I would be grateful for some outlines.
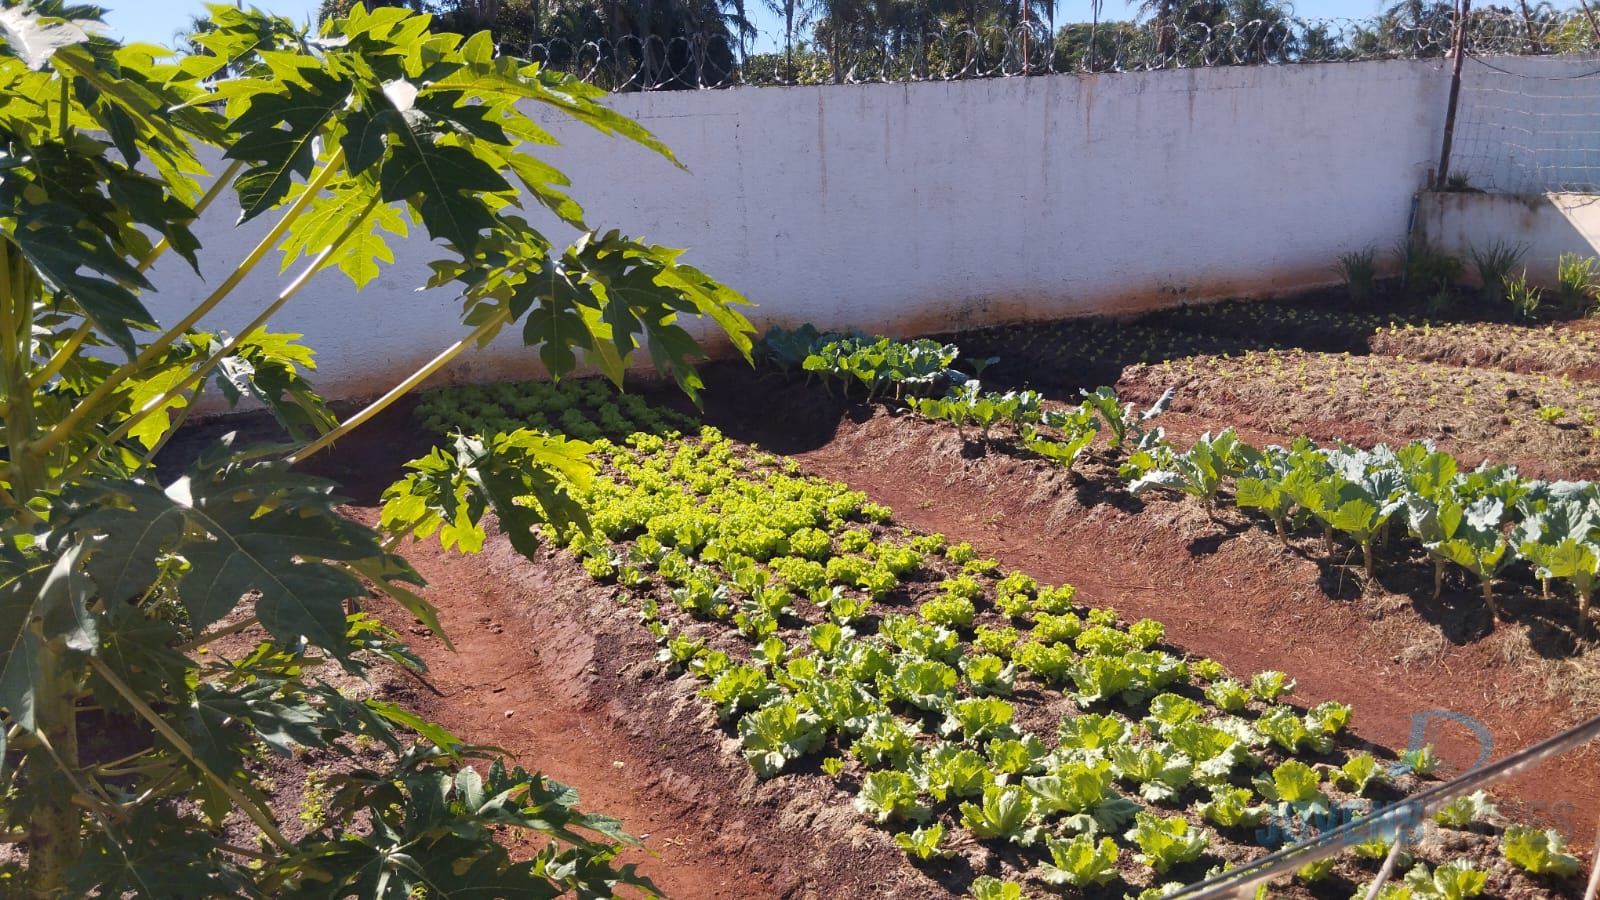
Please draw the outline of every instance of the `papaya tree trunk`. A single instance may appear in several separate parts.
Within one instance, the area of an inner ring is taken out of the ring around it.
[[[24,733],[31,748],[27,776],[43,789],[28,792],[41,800],[28,817],[26,844],[29,879],[34,896],[54,898],[67,896],[70,870],[82,851],[79,814],[72,801],[71,779],[61,770],[75,771],[78,760],[76,725],[76,680],[64,660],[65,647],[55,640],[42,640],[39,653],[32,734]],[[31,515],[27,505],[46,487],[45,454],[33,445],[37,431],[30,383],[35,302],[43,293],[39,281],[10,240],[0,238],[0,400],[5,400],[0,436],[7,449],[7,478],[11,490],[7,505],[14,504],[15,515]]]
[[[1491,615],[1490,625],[1492,629],[1499,618],[1499,610],[1493,592],[1493,579],[1491,575],[1485,574],[1482,578],[1482,589],[1484,601]]]
[[[1587,635],[1589,628],[1589,615],[1591,600],[1592,588],[1578,592],[1578,601],[1577,634],[1581,637]]]
[[[1288,546],[1289,540],[1285,522],[1285,517],[1282,515],[1274,515],[1273,520],[1277,535],[1284,546]]]
[[[1375,556],[1372,538],[1361,541],[1361,548],[1363,553],[1365,576],[1369,581],[1375,579]]]
[[[1434,589],[1433,598],[1435,601],[1439,600],[1442,594],[1442,589],[1446,566],[1445,560],[1435,557],[1434,562]]]
[[[34,713],[37,733],[49,746],[37,748],[30,764],[30,777],[40,779],[45,789],[35,794],[43,800],[30,815],[27,840],[29,859],[29,878],[34,896],[43,900],[67,896],[71,870],[81,854],[81,833],[79,813],[72,803],[73,788],[70,779],[57,765],[76,770],[78,759],[75,680],[66,669],[60,652],[47,644],[40,656],[41,676]]]

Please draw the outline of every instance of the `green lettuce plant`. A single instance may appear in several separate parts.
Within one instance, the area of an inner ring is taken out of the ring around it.
[[[897,833],[894,837],[895,843],[910,857],[915,861],[925,863],[954,856],[954,851],[940,845],[947,831],[942,823],[935,822],[927,826],[917,828],[912,831]]]
[[[991,767],[996,773],[1011,776],[1018,776],[1038,773],[1044,771],[1050,750],[1034,734],[1025,734],[1017,738],[991,739],[985,748]]]
[[[946,717],[940,728],[943,733],[950,736],[959,735],[963,741],[972,742],[994,738],[1010,738],[1016,735],[1016,729],[1012,725],[1014,710],[1011,703],[999,698],[987,697],[976,697],[955,700],[946,707]]]
[[[1136,817],[1136,826],[1125,835],[1127,839],[1136,843],[1141,852],[1135,858],[1149,866],[1159,875],[1178,865],[1196,860],[1209,846],[1212,833],[1202,828],[1194,828],[1181,816],[1163,818],[1141,811]]]
[[[1025,846],[1036,842],[1043,833],[1043,828],[1036,824],[1035,807],[1032,799],[1022,786],[995,784],[985,787],[980,803],[964,802],[960,805],[961,823],[979,840],[1003,840]]]
[[[1028,900],[1020,884],[995,878],[991,876],[980,876],[971,883],[970,892],[974,900]]]
[[[1127,823],[1140,808],[1136,802],[1118,793],[1112,786],[1114,775],[1111,764],[1104,761],[1068,762],[1058,766],[1045,775],[1023,777],[1023,783],[1041,816],[1048,817],[1063,815],[1063,826],[1079,833],[1103,834],[1117,830]]]
[[[1120,853],[1115,841],[1108,837],[1102,837],[1097,843],[1090,835],[1080,834],[1069,840],[1045,839],[1053,863],[1042,864],[1037,871],[1038,877],[1047,884],[1079,888],[1108,883],[1117,877],[1116,866]]]
[[[1235,713],[1242,711],[1247,707],[1252,695],[1246,687],[1235,679],[1221,679],[1206,686],[1205,693],[1208,700],[1222,712]]]
[[[1440,824],[1456,828],[1464,828],[1475,822],[1485,820],[1495,815],[1497,811],[1496,805],[1488,799],[1486,794],[1481,790],[1469,795],[1456,798],[1434,814],[1434,821]]]
[[[1534,875],[1552,875],[1556,877],[1570,877],[1580,870],[1581,864],[1577,857],[1566,852],[1565,841],[1559,832],[1553,829],[1542,830],[1517,824],[1508,826],[1502,838],[1501,848],[1505,859],[1521,869]]]
[[[1224,827],[1255,827],[1265,822],[1272,809],[1266,804],[1250,805],[1255,794],[1248,788],[1237,788],[1224,785],[1212,787],[1212,798],[1196,806],[1198,813],[1209,822]]]
[[[1310,814],[1325,815],[1329,812],[1329,798],[1320,788],[1320,778],[1316,770],[1299,760],[1289,760],[1273,769],[1270,775],[1259,775],[1255,781],[1256,790],[1267,800],[1279,803],[1281,807],[1304,817]]]
[[[1016,667],[999,656],[990,654],[976,654],[963,657],[961,667],[969,686],[975,694],[1009,696],[1015,687]]]
[[[1111,748],[1109,755],[1113,770],[1117,776],[1135,783],[1141,796],[1152,802],[1173,801],[1191,781],[1193,774],[1193,761],[1184,754],[1175,751],[1168,745],[1161,745],[1137,747],[1126,745]]]
[[[1352,756],[1337,768],[1329,773],[1331,782],[1336,786],[1359,795],[1365,795],[1374,785],[1381,784],[1385,779],[1385,773],[1371,753],[1363,752]]]
[[[1091,761],[1104,758],[1110,749],[1121,744],[1129,729],[1128,723],[1119,716],[1094,713],[1083,714],[1064,717],[1058,727],[1061,752],[1066,759]]]
[[[1467,860],[1457,860],[1441,864],[1431,871],[1426,863],[1418,863],[1405,874],[1404,886],[1410,889],[1413,897],[1419,900],[1466,900],[1481,894],[1487,882],[1487,873],[1476,869]]]
[[[1250,693],[1258,699],[1267,702],[1275,702],[1281,697],[1292,693],[1295,687],[1295,681],[1280,671],[1263,671],[1252,676],[1250,684]]]
[[[779,700],[749,713],[739,720],[738,730],[745,758],[760,777],[769,778],[778,774],[791,762],[821,749],[826,736],[821,719],[807,705],[795,700]]]
[[[925,821],[931,816],[931,809],[921,802],[917,783],[910,775],[902,772],[890,770],[869,772],[863,778],[861,788],[854,802],[857,810],[878,824],[884,824],[894,820],[909,821]],[[934,838],[933,842],[936,846],[938,838]]]
[[[986,759],[976,751],[946,742],[934,747],[919,759],[913,769],[921,788],[940,802],[953,798],[981,797],[984,789],[994,781]]]
[[[1244,742],[1235,735],[1217,726],[1198,722],[1188,722],[1169,728],[1165,736],[1172,746],[1194,761],[1194,781],[1208,784],[1226,781],[1238,767],[1257,765],[1259,761]]]

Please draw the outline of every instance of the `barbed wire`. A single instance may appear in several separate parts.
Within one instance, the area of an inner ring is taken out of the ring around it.
[[[938,81],[1068,73],[1143,71],[1192,67],[1293,64],[1443,57],[1450,51],[1455,19],[1447,8],[1427,4],[1417,18],[1322,19],[1276,16],[1246,20],[1215,19],[1218,3],[1200,0],[1144,22],[1073,23],[1054,29],[1041,22],[973,28],[953,25],[888,30],[823,20],[804,35],[777,36],[778,51],[750,52],[751,45],[772,43],[771,39],[742,42],[721,32],[688,36],[628,35],[596,40],[549,39],[531,43],[506,43],[503,49],[613,91],[685,90],[745,86]],[[1582,11],[1555,12],[1541,6],[1541,13],[1526,16],[1500,7],[1470,14],[1466,50],[1475,56],[1600,54],[1600,42]]]

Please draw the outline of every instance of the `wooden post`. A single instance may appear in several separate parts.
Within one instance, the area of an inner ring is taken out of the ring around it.
[[[1586,15],[1587,18],[1595,35],[1597,42],[1600,42],[1600,20],[1597,20],[1595,13],[1590,8],[1586,0],[1579,0],[1580,5]]]
[[[1452,75],[1437,180],[1433,187],[1440,189],[1447,185],[1454,129],[1458,106],[1468,17],[1471,0],[1459,0],[1456,18],[1456,33],[1454,37]]]
[[[1527,0],[1520,0],[1520,5],[1522,14],[1531,52],[1536,55],[1542,52],[1541,46],[1537,38],[1530,11],[1527,4]]]

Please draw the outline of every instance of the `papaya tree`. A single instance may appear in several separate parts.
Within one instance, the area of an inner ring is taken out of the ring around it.
[[[536,522],[580,519],[560,485],[588,470],[583,445],[527,431],[468,438],[426,460],[397,491],[388,535],[337,515],[337,486],[295,468],[467,349],[514,327],[556,375],[585,359],[618,382],[639,351],[692,394],[702,386],[691,365],[700,351],[679,320],[708,315],[748,354],[750,330],[735,294],[679,260],[679,252],[592,228],[559,172],[532,152],[553,138],[528,112],[535,106],[672,156],[649,132],[605,107],[595,89],[497,52],[489,38],[432,33],[427,16],[357,6],[313,36],[259,12],[216,6],[192,56],[109,41],[86,27],[96,8],[6,0],[0,11],[0,763],[0,839],[19,850],[0,870],[7,896],[507,896],[606,895],[644,880],[613,858],[629,840],[613,820],[579,811],[572,791],[498,760],[391,702],[346,697],[316,673],[331,665],[361,676],[377,664],[420,665],[387,627],[346,605],[375,587],[437,630],[436,613],[416,592],[423,579],[394,551],[403,535],[439,531],[464,546],[481,543],[481,516],[496,509],[515,547],[531,551]],[[436,253],[431,286],[450,289],[462,302],[464,335],[370,406],[340,422],[307,381],[313,351],[266,327],[286,302],[319,277],[367,285],[392,258],[389,239],[417,229],[407,251]],[[356,742],[386,748],[385,761],[332,777],[322,823],[290,838],[254,777],[258,754],[309,748],[347,754]],[[284,439],[266,447],[221,439],[174,477],[158,478],[154,459],[204,391],[259,402],[284,424]],[[203,330],[206,316],[269,258],[293,271],[237,334]],[[212,292],[169,322],[151,315],[149,268],[169,254],[207,278]],[[196,217],[220,202],[238,205],[240,222],[269,221],[265,236],[237,261],[206,252]],[[559,244],[529,223],[534,212],[553,214],[576,238]],[[224,637],[259,634],[259,646],[243,655],[205,652]],[[514,859],[500,839],[536,838],[532,858]]]

